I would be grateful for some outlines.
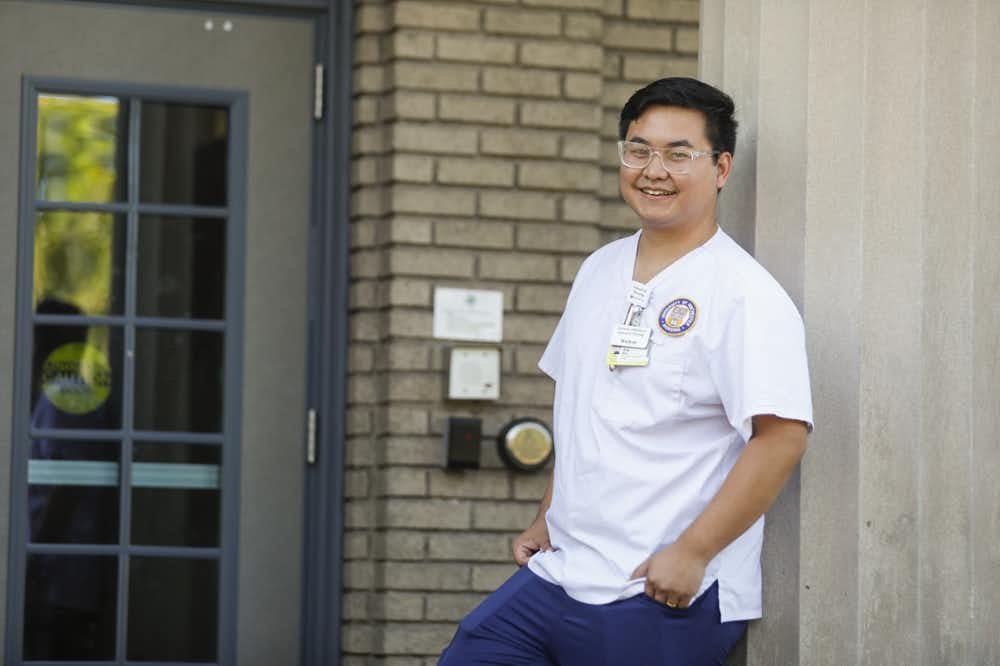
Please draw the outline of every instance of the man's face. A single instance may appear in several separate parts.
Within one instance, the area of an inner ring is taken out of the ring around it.
[[[689,173],[680,175],[668,173],[659,155],[655,155],[644,169],[620,166],[620,190],[625,201],[640,218],[647,229],[691,229],[713,223],[717,191],[727,180],[732,162],[730,153],[722,153],[715,164],[709,154],[694,160],[688,165]],[[705,122],[702,112],[686,108],[667,106],[654,106],[647,109],[629,125],[626,140],[648,144],[657,149],[680,147],[694,151],[711,151],[712,147],[705,135]]]

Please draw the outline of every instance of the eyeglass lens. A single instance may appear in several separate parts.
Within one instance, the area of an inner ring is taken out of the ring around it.
[[[633,168],[644,168],[650,164],[654,156],[658,157],[664,169],[673,174],[689,174],[693,155],[681,150],[658,150],[642,144],[627,142],[622,142],[620,150],[621,160],[626,167]]]

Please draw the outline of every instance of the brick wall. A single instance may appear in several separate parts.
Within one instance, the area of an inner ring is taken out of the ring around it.
[[[431,665],[454,631],[457,621],[514,570],[509,553],[510,539],[533,520],[546,475],[513,474],[501,465],[492,440],[505,422],[518,416],[537,416],[550,423],[551,382],[534,367],[562,309],[573,276],[583,258],[602,243],[634,231],[637,222],[618,197],[615,149],[617,114],[624,100],[639,86],[659,76],[697,73],[698,2],[690,0],[400,0],[356,3],[349,383],[345,521],[344,664]],[[494,403],[455,403],[444,400],[446,342],[431,339],[433,287],[437,286],[496,289],[504,293],[501,399]],[[483,418],[483,469],[452,474],[441,469],[442,425],[449,415]]]

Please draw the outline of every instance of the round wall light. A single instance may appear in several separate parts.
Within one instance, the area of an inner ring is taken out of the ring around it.
[[[500,457],[509,468],[521,471],[536,471],[542,469],[549,461],[553,455],[554,447],[552,432],[546,424],[534,418],[519,418],[508,423],[499,433],[497,442]]]

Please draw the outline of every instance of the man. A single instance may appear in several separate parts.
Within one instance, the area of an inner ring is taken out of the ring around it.
[[[690,78],[667,78],[639,89],[623,107],[620,122],[620,187],[623,198],[641,220],[640,231],[597,250],[579,269],[562,317],[538,366],[555,380],[554,421],[557,460],[536,521],[513,542],[514,559],[522,568],[462,621],[440,664],[684,665],[722,664],[750,620],[761,616],[760,555],[764,514],[803,455],[812,417],[802,320],[788,296],[766,271],[715,224],[716,201],[732,170],[736,128],[733,101],[719,90]]]

